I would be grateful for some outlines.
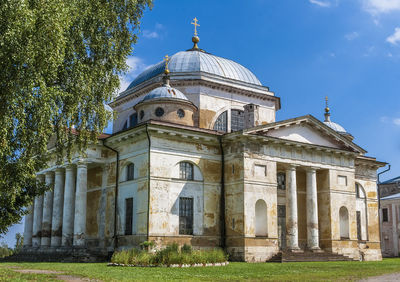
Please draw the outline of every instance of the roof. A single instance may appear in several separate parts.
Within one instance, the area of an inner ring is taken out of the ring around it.
[[[400,193],[396,193],[398,194],[395,194],[381,198],[381,200],[387,200],[396,199],[400,199]]]
[[[287,126],[291,124],[297,124],[301,122],[309,122],[319,127],[323,130],[328,134],[335,137],[335,139],[340,140],[345,146],[350,148],[354,151],[363,154],[367,153],[365,150],[344,136],[339,132],[338,132],[316,118],[311,115],[306,115],[298,117],[284,120],[266,124],[267,125],[262,125],[247,129],[244,130],[245,133],[252,134],[259,134],[269,130],[269,129],[282,127]]]
[[[381,184],[388,184],[400,182],[400,176],[394,178],[378,183]]]
[[[188,101],[188,99],[182,92],[177,89],[173,88],[169,85],[165,84],[162,86],[154,89],[144,96],[144,97],[141,102],[142,102],[155,99],[166,98],[177,99],[184,100]]]
[[[346,130],[340,125],[334,122],[330,121],[324,121],[323,123],[332,129],[340,133],[346,133]]]
[[[168,68],[171,74],[176,73],[183,73],[204,72],[239,81],[261,86],[261,84],[257,77],[247,68],[231,60],[216,56],[201,50],[188,50],[186,51],[182,51],[172,55],[168,64]],[[136,77],[127,88],[127,90],[136,86],[164,72],[165,68],[165,63],[162,61],[148,68]]]

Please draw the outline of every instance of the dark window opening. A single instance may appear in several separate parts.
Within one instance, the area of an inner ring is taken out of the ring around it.
[[[193,164],[192,164],[188,162],[181,162],[180,165],[180,179],[193,180]]]
[[[125,235],[132,235],[133,217],[133,198],[126,198],[125,201]]]
[[[388,218],[388,210],[387,208],[383,208],[382,211],[382,220],[383,222],[387,222],[389,221]]]
[[[131,163],[127,165],[127,180],[133,180],[134,178],[134,165],[135,164]]]
[[[359,241],[362,240],[362,236],[361,232],[362,234],[361,227],[361,213],[360,211],[356,211],[356,215],[357,231],[357,237]]]
[[[177,112],[177,114],[179,118],[183,118],[185,115],[185,113],[183,109],[178,109]]]
[[[164,115],[164,111],[163,108],[159,107],[157,109],[156,107],[155,114],[157,117],[160,117]]]
[[[144,112],[142,109],[140,112],[140,119],[142,120],[144,117]]]
[[[123,126],[122,130],[126,130],[128,125],[128,121],[125,121],[124,125]]]
[[[133,113],[135,114],[130,115],[130,119],[129,126],[131,127],[135,127],[133,126],[137,125],[137,113]]]
[[[193,198],[189,198],[181,197],[179,199],[179,234],[186,235],[193,235]]]
[[[286,179],[285,181],[286,176],[284,172],[278,172],[277,177],[277,188],[283,190],[287,189],[286,188]]]
[[[242,130],[244,127],[244,112],[239,110],[231,110],[231,130],[232,132]]]

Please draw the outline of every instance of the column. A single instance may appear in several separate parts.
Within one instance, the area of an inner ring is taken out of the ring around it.
[[[64,169],[58,167],[55,172],[55,178],[53,204],[52,224],[51,231],[51,247],[57,247],[61,245],[62,229],[63,212],[64,192]]]
[[[72,246],[73,238],[74,224],[75,202],[75,186],[76,182],[75,180],[74,165],[68,165],[65,170],[65,188],[64,197],[63,212],[62,235],[62,246],[69,247],[67,246]]]
[[[35,247],[40,247],[41,243],[41,235],[42,225],[43,205],[43,195],[41,195],[35,197],[34,206],[33,221],[32,242],[32,246]],[[44,175],[38,175],[37,177],[37,181],[43,182],[44,180]]]
[[[79,163],[77,166],[77,179],[76,186],[75,209],[74,227],[74,231],[73,246],[85,246],[86,218],[86,210],[87,188],[87,163]]]
[[[392,213],[392,231],[393,241],[392,239],[393,245],[393,252],[394,256],[399,256],[398,239],[399,238],[397,232],[397,212],[396,205],[394,202],[392,205],[391,203]]]
[[[32,245],[33,224],[33,204],[29,206],[28,205],[27,211],[29,212],[25,215],[24,232],[24,236],[23,245],[27,247],[31,247]]]
[[[299,250],[298,243],[298,221],[297,198],[297,190],[296,173],[296,169],[294,166],[290,166],[286,171],[286,226],[286,230],[287,250]]]
[[[307,220],[307,245],[310,250],[319,250],[319,244],[318,221],[318,213],[317,192],[316,169],[312,168],[308,168],[306,174],[306,198]]]
[[[51,187],[51,190],[46,191],[44,195],[43,204],[43,212],[42,229],[41,246],[47,247],[50,246],[51,234],[52,215],[53,203],[53,186],[54,182],[53,175],[54,177],[53,172],[47,172],[45,175],[45,180],[47,185]]]

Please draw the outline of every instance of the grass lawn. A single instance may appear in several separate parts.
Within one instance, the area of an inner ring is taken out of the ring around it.
[[[297,263],[286,263],[282,264],[276,263],[232,263],[227,266],[215,267],[191,268],[162,268],[158,267],[152,268],[124,267],[107,267],[105,263],[0,263],[0,281],[48,281],[56,280],[56,276],[61,274],[33,274],[16,272],[16,270],[27,269],[35,269],[56,271],[60,271],[67,275],[82,277],[105,281],[125,281],[192,280],[213,281],[232,280],[236,281],[240,280],[287,281],[335,281],[339,280],[346,281],[354,281],[369,276],[373,276],[396,272],[400,272],[400,259],[385,259],[380,262],[319,262]]]

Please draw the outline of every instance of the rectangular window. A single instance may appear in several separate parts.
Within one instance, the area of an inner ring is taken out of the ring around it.
[[[126,198],[125,201],[125,235],[132,235],[133,217],[133,198]]]
[[[193,165],[191,163],[187,162],[181,162],[180,165],[180,179],[193,180]]]
[[[344,176],[339,175],[338,178],[338,185],[347,186],[347,178],[348,177]]]
[[[244,128],[244,112],[239,110],[231,110],[231,130],[232,132],[236,131],[241,130]]]
[[[357,237],[359,241],[362,240],[362,236],[361,232],[362,234],[361,227],[361,213],[360,211],[356,211],[356,215],[357,231]]]
[[[278,189],[284,190],[286,189],[285,184],[286,181],[285,180],[286,176],[284,172],[278,172],[277,177],[277,183]]]
[[[129,126],[132,127],[136,125],[137,123],[137,113],[133,113],[135,114],[130,115],[130,119]]]
[[[128,165],[127,168],[127,180],[133,180],[134,178],[134,164],[132,163]]]
[[[193,235],[193,198],[180,197],[179,200],[179,234],[186,235]]]
[[[383,222],[387,222],[389,221],[388,218],[388,210],[387,208],[383,208],[382,211],[382,220]]]

